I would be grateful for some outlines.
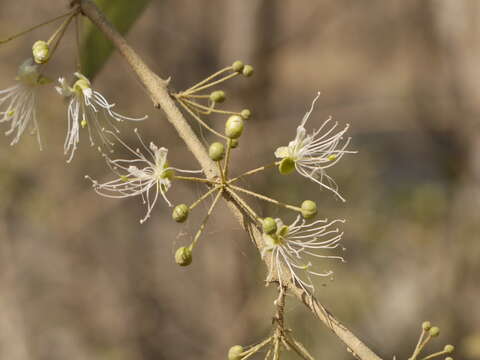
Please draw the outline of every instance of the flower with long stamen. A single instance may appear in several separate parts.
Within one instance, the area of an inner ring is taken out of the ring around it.
[[[339,219],[331,221],[324,219],[308,223],[299,215],[291,225],[287,226],[279,219],[275,219],[276,223],[276,231],[271,234],[264,233],[263,237],[266,245],[262,252],[262,258],[267,252],[271,252],[269,279],[275,275],[282,286],[283,277],[287,275],[295,282],[305,290],[314,290],[310,275],[314,275],[322,277],[330,276],[333,272],[329,271],[321,272],[313,271],[313,265],[311,261],[316,258],[325,259],[337,259],[343,262],[345,261],[342,256],[328,255],[320,252],[331,250],[339,247],[343,234],[336,225],[345,221]],[[284,274],[282,269],[286,268],[289,272],[289,274]],[[298,273],[303,271],[303,275]]]
[[[77,148],[80,138],[80,128],[87,128],[89,135],[91,145],[95,145],[92,127],[95,129],[102,143],[109,147],[113,146],[113,142],[105,133],[106,126],[114,131],[118,133],[119,131],[112,120],[119,122],[126,120],[131,121],[140,121],[145,120],[147,116],[140,118],[133,118],[124,116],[117,113],[112,110],[115,104],[110,104],[103,95],[97,91],[92,89],[90,81],[82,74],[77,72],[74,74],[77,79],[71,88],[63,77],[59,79],[60,86],[55,87],[58,93],[69,100],[68,105],[68,126],[67,133],[64,145],[64,153],[68,156],[67,162],[71,161]]]
[[[297,128],[296,138],[286,146],[279,147],[275,152],[275,156],[281,160],[279,167],[280,172],[285,174],[295,170],[301,175],[332,191],[343,201],[345,201],[338,191],[338,187],[334,180],[325,171],[334,165],[342,158],[344,154],[356,152],[346,150],[351,138],[344,139],[343,137],[349,127],[348,123],[344,128],[339,131],[337,129],[338,123],[328,118],[318,130],[315,130],[308,136],[305,127],[307,121],[313,110],[314,105],[320,94],[319,92],[317,96],[313,101],[310,109],[303,118],[301,124]]]
[[[26,129],[30,126],[33,134],[36,133],[37,139],[41,149],[41,142],[36,115],[36,96],[38,86],[48,83],[50,81],[40,74],[38,65],[34,64],[33,59],[29,59],[20,65],[16,79],[18,83],[16,85],[0,91],[0,123],[10,123],[10,128],[4,133],[7,135],[14,135],[10,145],[16,144]]]
[[[124,146],[133,157],[130,159],[111,159],[108,155],[104,154],[107,164],[116,175],[116,179],[103,183],[91,179],[87,174],[86,178],[90,179],[94,188],[97,193],[103,196],[113,198],[125,198],[129,197],[140,196],[147,209],[146,215],[139,221],[143,224],[150,216],[152,210],[160,196],[162,197],[169,206],[173,206],[165,195],[171,186],[175,171],[186,173],[199,173],[200,171],[183,170],[169,166],[167,159],[168,150],[163,147],[158,147],[151,141],[148,148],[138,133],[137,129],[134,130],[145,152],[145,154],[139,149],[134,150],[126,144],[113,132],[109,130],[105,131],[106,135],[111,135],[120,143]]]

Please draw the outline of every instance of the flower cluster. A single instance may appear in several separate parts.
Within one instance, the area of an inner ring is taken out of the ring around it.
[[[48,24],[64,16],[69,16],[55,31],[48,41],[37,40],[32,47],[32,57],[21,64],[18,71],[17,84],[6,89],[0,91],[0,123],[9,123],[10,126],[5,135],[13,135],[11,145],[17,144],[25,130],[30,127],[32,132],[36,134],[40,148],[42,147],[39,128],[36,115],[37,97],[38,87],[52,82],[42,74],[42,66],[52,59],[54,53],[68,26],[75,17],[79,15],[79,9],[75,7],[72,11],[60,17],[44,23]],[[67,157],[67,163],[72,160],[80,140],[80,128],[87,128],[91,146],[95,145],[96,133],[101,144],[110,149],[114,144],[111,139],[106,135],[105,130],[119,131],[115,124],[124,120],[133,121],[142,121],[148,117],[134,118],[121,115],[112,110],[115,105],[111,103],[100,93],[92,88],[90,80],[79,72],[74,72],[75,80],[70,87],[63,76],[59,78],[59,86],[55,87],[58,93],[68,101],[67,114],[67,131],[64,146],[64,153]]]
[[[135,118],[122,115],[114,110],[115,105],[93,87],[91,81],[79,70],[74,72],[72,82],[61,76],[55,89],[66,102],[66,134],[63,151],[67,162],[71,162],[79,146],[82,129],[87,132],[91,145],[97,145],[114,175],[113,179],[103,183],[86,176],[92,183],[94,190],[102,196],[113,198],[140,197],[147,210],[139,222],[144,223],[150,216],[160,197],[172,208],[172,203],[166,196],[174,181],[192,181],[206,185],[205,193],[189,205],[177,204],[173,209],[172,218],[179,223],[186,221],[190,212],[199,204],[212,196],[213,200],[204,219],[189,245],[178,248],[174,259],[184,267],[192,262],[192,252],[221,196],[225,196],[236,202],[259,228],[263,229],[263,256],[270,262],[269,281],[276,281],[282,286],[287,278],[307,291],[314,291],[311,275],[330,276],[332,271],[319,271],[314,269],[313,259],[336,259],[344,261],[342,257],[323,252],[336,249],[339,245],[343,234],[338,227],[344,220],[312,220],[317,214],[317,204],[311,200],[304,200],[300,205],[288,204],[238,185],[238,180],[276,166],[282,175],[296,170],[299,174],[330,190],[343,200],[336,183],[327,171],[345,155],[354,152],[347,149],[350,138],[343,139],[349,125],[338,130],[338,124],[328,118],[319,129],[307,134],[306,126],[318,96],[313,101],[311,107],[298,126],[295,138],[286,146],[279,147],[274,153],[277,161],[245,172],[235,177],[230,177],[231,153],[239,147],[239,140],[252,113],[249,109],[233,111],[218,107],[227,100],[225,90],[216,87],[233,78],[249,78],[254,74],[253,66],[236,61],[183,91],[171,93],[172,97],[188,115],[220,140],[210,143],[208,154],[218,167],[217,177],[203,177],[191,176],[203,170],[184,170],[170,166],[167,160],[168,150],[153,143],[145,144],[135,128],[140,147],[135,149],[126,144],[119,136],[118,122],[127,121],[143,121],[146,117]],[[52,59],[58,45],[71,21],[80,14],[78,6],[63,16],[67,17],[47,41],[39,40],[32,45],[32,56],[19,67],[17,84],[0,92],[0,122],[11,125],[6,133],[13,136],[12,145],[17,143],[26,129],[30,127],[40,140],[36,111],[38,87],[51,82],[43,75],[43,66]],[[281,219],[259,216],[241,196],[252,196],[296,213],[296,218],[288,227]],[[130,158],[117,158],[112,155],[113,146],[118,143],[128,152]],[[210,116],[215,114],[226,118],[222,129],[217,129]]]

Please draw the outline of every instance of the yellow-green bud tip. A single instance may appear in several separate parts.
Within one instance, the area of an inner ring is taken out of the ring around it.
[[[272,234],[276,232],[277,230],[277,225],[276,221],[272,218],[271,217],[267,217],[263,219],[262,226],[263,232],[267,234]]]
[[[34,61],[39,64],[43,64],[47,62],[49,59],[50,55],[50,51],[48,43],[44,41],[40,40],[34,43],[32,47],[32,53]]]
[[[445,345],[444,350],[444,352],[449,353],[450,353],[454,352],[455,348],[453,345],[449,344],[447,345]]]
[[[446,357],[445,360],[453,360],[453,358],[451,357]]]
[[[244,122],[241,116],[237,115],[231,115],[226,122],[225,129],[225,135],[230,138],[235,139],[241,136],[242,133],[244,129]]]
[[[175,261],[178,265],[183,266],[187,266],[191,264],[192,262],[192,252],[190,248],[186,247],[182,247],[178,248],[175,254]]]
[[[254,71],[254,68],[250,65],[245,65],[243,68],[242,73],[245,77],[249,77],[253,75]]]
[[[228,360],[239,360],[241,359],[241,355],[243,352],[244,351],[243,346],[239,345],[235,345],[230,348],[228,352]]]
[[[212,160],[217,161],[219,161],[223,159],[225,154],[225,145],[219,142],[215,142],[210,145],[209,150],[209,156]]]
[[[242,118],[246,120],[248,120],[251,116],[251,111],[248,109],[243,109],[240,114],[241,114]]]
[[[185,204],[180,204],[175,207],[172,213],[172,219],[176,221],[177,222],[182,223],[186,221],[188,217],[190,208]]]
[[[242,61],[238,60],[233,62],[232,67],[233,71],[237,72],[241,72],[242,71],[244,67],[244,63]]]
[[[239,144],[239,143],[238,139],[231,139],[230,142],[230,146],[233,150],[233,148],[237,148]]]
[[[226,100],[226,95],[224,91],[220,90],[216,90],[211,93],[209,97],[212,102],[221,103]]]
[[[423,330],[427,331],[430,330],[431,326],[431,325],[430,321],[424,321],[422,324],[422,326]]]
[[[435,337],[439,335],[440,331],[440,329],[438,327],[434,326],[435,327],[431,327],[429,331],[430,336]]]
[[[289,157],[287,157],[282,159],[278,167],[279,171],[282,175],[286,175],[292,173],[295,169],[295,163],[293,159]]]
[[[317,206],[315,202],[310,200],[305,200],[301,205],[301,211],[302,215],[305,219],[309,219],[314,217],[317,213]]]

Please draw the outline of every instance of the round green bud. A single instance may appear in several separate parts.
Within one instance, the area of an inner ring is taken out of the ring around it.
[[[230,142],[230,146],[233,150],[233,148],[237,148],[239,144],[239,143],[238,139],[231,139]]]
[[[172,213],[172,218],[177,222],[182,223],[186,221],[188,217],[190,208],[185,204],[180,204],[175,207]]]
[[[192,252],[190,248],[186,247],[179,247],[175,253],[175,261],[178,265],[183,266],[187,266],[191,264],[192,262]]]
[[[305,200],[301,205],[301,210],[302,215],[305,219],[309,219],[314,217],[317,213],[317,206],[315,202],[310,200]]]
[[[251,116],[251,111],[248,109],[243,109],[240,114],[241,114],[242,118],[246,120],[248,120]]]
[[[226,99],[226,95],[224,91],[220,90],[216,90],[211,93],[209,97],[211,101],[218,103],[222,103]]]
[[[267,234],[271,234],[276,233],[277,229],[277,225],[276,221],[272,218],[271,217],[267,217],[263,219],[262,226],[263,232]]]
[[[431,326],[431,325],[430,321],[424,321],[422,324],[422,329],[426,331],[430,330]]]
[[[237,72],[241,72],[242,71],[244,67],[244,63],[242,61],[238,60],[234,62],[233,61],[232,67],[233,71]]]
[[[429,332],[430,336],[435,337],[439,335],[440,331],[440,329],[438,327],[434,326],[429,329]]]
[[[245,65],[242,71],[242,74],[247,77],[249,77],[253,75],[254,69],[251,65]]]
[[[453,345],[449,344],[447,345],[445,345],[444,350],[444,352],[448,353],[452,353],[455,349],[455,347]]]
[[[286,175],[292,173],[295,169],[295,163],[293,159],[289,157],[287,157],[282,159],[278,167],[279,171],[282,175]]]
[[[48,43],[44,41],[40,40],[34,43],[32,47],[32,53],[34,61],[39,64],[43,64],[47,62],[49,59],[50,55],[50,51]]]
[[[227,137],[234,139],[240,137],[244,129],[244,122],[242,118],[238,115],[231,115],[226,122],[225,129],[225,133]]]
[[[210,145],[209,150],[209,156],[212,160],[217,161],[219,161],[223,159],[225,154],[225,145],[219,142],[215,142]]]
[[[242,346],[240,345],[235,345],[230,348],[228,352],[228,360],[240,360],[241,358],[241,354],[242,354],[244,350]]]
[[[453,358],[451,357],[446,357],[445,360],[453,360]]]

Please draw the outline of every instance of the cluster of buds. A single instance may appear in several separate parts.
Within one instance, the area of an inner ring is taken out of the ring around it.
[[[298,355],[301,359],[310,360],[315,359],[307,350],[303,344],[293,337],[291,329],[286,328],[284,320],[285,294],[285,290],[280,285],[279,290],[279,295],[277,299],[274,303],[276,306],[276,312],[272,322],[273,327],[272,334],[262,341],[255,345],[247,347],[240,345],[235,345],[229,348],[227,356],[228,360],[245,360],[266,349],[266,354],[264,358],[267,360],[276,360],[280,358],[280,355],[283,350],[292,351]]]
[[[279,159],[270,164],[261,166],[233,177],[229,174],[232,150],[236,148],[244,131],[245,123],[251,116],[251,111],[247,109],[237,112],[218,109],[217,105],[226,101],[225,90],[215,90],[206,95],[200,92],[239,75],[252,76],[253,68],[240,61],[236,61],[231,65],[217,72],[184,91],[171,94],[188,114],[223,141],[213,141],[208,148],[208,155],[218,165],[218,177],[214,179],[191,177],[183,177],[183,179],[205,183],[207,191],[190,205],[180,204],[173,209],[172,218],[177,222],[182,223],[186,221],[190,213],[199,203],[213,195],[214,199],[204,219],[189,245],[180,247],[175,254],[175,261],[182,266],[191,265],[193,251],[219,198],[223,194],[234,200],[263,231],[264,246],[262,250],[262,257],[269,257],[270,269],[267,280],[276,282],[283,286],[284,279],[289,278],[306,290],[314,291],[311,275],[324,277],[331,276],[332,272],[328,270],[320,271],[314,269],[314,258],[333,259],[344,261],[343,257],[322,252],[338,248],[343,234],[338,227],[344,220],[313,219],[318,215],[317,204],[312,200],[305,200],[299,205],[288,204],[238,185],[238,180],[277,166],[281,174],[288,174],[296,170],[302,175],[331,190],[342,199],[333,183],[333,179],[325,173],[325,169],[335,165],[345,154],[354,152],[346,149],[350,139],[343,140],[343,136],[349,126],[335,133],[337,123],[329,127],[330,119],[310,135],[306,135],[305,126],[318,95],[314,100],[310,109],[303,118],[298,128],[296,138],[286,146],[280,147],[273,153]],[[263,217],[258,215],[243,198],[243,194],[274,204],[298,214],[293,222],[287,225],[279,218]],[[227,115],[223,134],[208,125],[201,116],[215,113]],[[208,101],[205,106],[197,101]]]
[[[191,87],[185,90],[172,95],[181,107],[202,126],[209,131],[219,137],[225,140],[230,139],[234,140],[233,148],[238,145],[238,138],[242,135],[244,128],[244,120],[248,120],[252,115],[251,110],[245,109],[238,111],[230,111],[217,108],[218,104],[224,103],[227,98],[225,91],[220,89],[211,91],[211,88],[217,86],[226,81],[241,75],[245,77],[253,76],[254,70],[251,65],[245,65],[242,61],[238,60],[233,62],[231,66],[228,66],[218,71]],[[213,114],[217,114],[229,116],[225,124],[225,130],[223,134],[216,130],[205,121],[203,117]]]
[[[440,333],[440,329],[436,326],[432,326],[429,321],[422,322],[422,328],[420,336],[416,346],[413,353],[409,358],[409,360],[428,360],[439,357],[445,356],[445,360],[454,360],[450,355],[454,352],[455,348],[453,345],[449,344],[445,345],[442,350],[421,357],[421,354],[427,344],[434,338],[438,337]]]

